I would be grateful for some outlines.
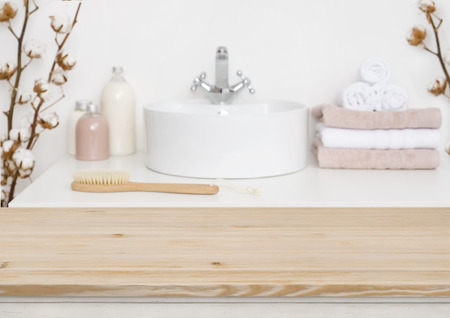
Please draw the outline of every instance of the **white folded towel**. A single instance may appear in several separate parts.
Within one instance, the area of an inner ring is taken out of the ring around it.
[[[326,127],[321,122],[316,125],[317,134],[324,146],[330,148],[347,148],[378,149],[401,149],[424,148],[437,148],[440,144],[440,134],[438,129],[390,129],[362,130],[334,128]]]
[[[376,91],[373,87],[366,83],[361,82],[357,82],[348,86],[344,91],[342,97],[342,106],[348,109],[362,111],[373,111],[379,108],[380,103],[379,98]]]
[[[397,86],[391,85],[382,85],[378,84],[373,86],[380,101],[379,106],[376,110],[395,111],[406,110],[408,107],[408,95],[406,91],[402,88]]]
[[[376,57],[372,57],[366,59],[362,64],[360,68],[360,75],[362,80],[367,83],[372,84],[385,84],[389,81],[391,74],[391,70],[388,62],[382,58]]]

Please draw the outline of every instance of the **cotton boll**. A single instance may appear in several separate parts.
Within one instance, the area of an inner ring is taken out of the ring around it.
[[[35,80],[35,84],[33,90],[42,100],[46,101],[50,100],[52,95],[51,88],[48,82],[44,80],[41,79],[36,81]]]
[[[40,126],[45,129],[52,129],[56,128],[59,124],[59,116],[54,112],[49,112],[51,113],[47,113],[39,115],[39,121],[38,121]]]
[[[16,16],[18,9],[16,3],[12,2],[0,2],[0,22],[7,22],[11,19],[12,19]]]
[[[54,31],[58,33],[65,34],[70,32],[72,28],[72,25],[71,20],[68,15],[62,14],[64,15],[60,15],[50,16],[51,22],[51,26]]]
[[[447,83],[446,79],[442,78],[437,78],[436,80],[430,83],[428,87],[428,91],[432,94],[436,96],[438,96],[444,93],[445,93],[446,88],[448,83]]]
[[[17,95],[17,103],[21,105],[28,104],[26,103],[30,102],[33,97],[33,93],[31,91],[24,89],[19,89]]]
[[[419,1],[418,5],[420,10],[426,13],[431,13],[435,11],[436,11],[435,2],[432,0],[419,0]]]
[[[416,26],[411,29],[409,34],[407,38],[408,43],[413,46],[417,46],[421,45],[426,37],[426,28],[423,26]]]
[[[25,142],[29,140],[31,136],[31,131],[30,127],[26,128],[14,128],[10,130],[10,138],[13,140],[20,142]]]
[[[51,89],[50,86],[48,90],[40,94],[39,95],[42,100],[46,102],[50,100],[52,98],[53,94]]]
[[[7,167],[8,165],[8,160],[6,160],[11,158],[11,157],[17,149],[19,145],[16,141],[10,139],[2,142],[2,158],[4,166]]]
[[[17,67],[15,63],[13,62],[3,62],[5,63],[0,63],[0,80],[4,80],[5,79],[9,80],[15,73],[17,69]]]
[[[50,112],[52,113],[47,113],[40,116],[41,118],[42,119],[47,122],[53,124],[51,125],[56,126],[58,123],[59,118],[57,114],[54,112]]]
[[[54,71],[53,70],[52,78],[51,80],[53,84],[58,85],[62,85],[67,82],[67,77],[65,71],[61,68],[59,68]]]
[[[33,170],[35,162],[34,157],[31,151],[27,149],[23,148],[18,148],[15,152],[12,158],[14,163],[14,164],[18,170],[19,176],[22,178],[26,178],[30,176]]]
[[[40,58],[44,55],[46,51],[45,44],[42,42],[38,40],[34,39],[30,39],[24,44],[23,49],[24,52],[28,57],[33,58]]]
[[[76,63],[76,60],[68,53],[63,51],[58,53],[56,59],[57,63],[63,70],[67,71],[73,69]]]
[[[3,142],[2,147],[4,153],[8,153],[14,148],[15,142],[12,140],[7,140]]]
[[[40,80],[36,80],[34,86],[33,91],[37,93],[38,94],[45,92],[49,89],[49,85],[48,82],[42,79],[38,79]]]
[[[35,163],[34,157],[31,151],[27,149],[23,148],[18,148],[15,152],[13,156],[13,159],[16,165],[19,169],[26,170],[32,169],[34,166],[34,161]]]

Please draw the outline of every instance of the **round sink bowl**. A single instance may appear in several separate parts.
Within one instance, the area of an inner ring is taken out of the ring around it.
[[[202,178],[256,178],[286,174],[298,171],[305,167],[307,158],[308,140],[308,108],[299,103],[279,101],[267,101],[227,105],[217,105],[201,100],[162,102],[149,105],[144,108],[147,140],[146,167],[162,173],[180,176]]]

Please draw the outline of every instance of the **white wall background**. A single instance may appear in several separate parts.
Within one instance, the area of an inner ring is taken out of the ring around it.
[[[214,54],[217,46],[224,45],[228,47],[230,56],[230,81],[236,69],[242,69],[245,75],[250,77],[257,92],[252,96],[244,92],[236,99],[279,99],[302,102],[310,107],[323,102],[334,102],[340,90],[346,85],[357,80],[360,62],[370,56],[382,56],[390,62],[393,71],[391,83],[404,87],[410,93],[410,107],[441,107],[444,113],[443,142],[450,136],[450,105],[444,97],[436,98],[425,91],[428,83],[441,74],[437,58],[420,49],[409,46],[405,40],[408,30],[415,24],[427,25],[424,15],[419,13],[416,0],[276,0],[192,0],[188,1],[176,0],[154,1],[84,0],[77,24],[68,42],[67,49],[78,61],[65,87],[67,97],[55,107],[61,118],[61,127],[42,136],[35,148],[36,161],[34,179],[66,153],[66,121],[78,99],[91,99],[98,103],[103,85],[108,82],[112,65],[123,65],[127,79],[135,89],[138,105],[138,114],[141,115],[143,105],[156,101],[174,99],[203,98],[201,91],[192,94],[189,89],[193,78],[204,70],[212,82],[214,77]],[[47,77],[54,51],[53,42],[48,16],[60,12],[74,13],[77,1],[37,0],[41,9],[30,19],[29,38],[34,37],[46,41],[48,57],[31,65],[24,78],[24,85],[32,88],[33,79]],[[0,26],[0,60],[14,60],[15,42],[3,22]],[[437,0],[438,14],[445,19],[441,31],[443,48],[450,48],[450,1]],[[0,98],[2,110],[8,106],[7,85],[3,80],[0,84]],[[138,116],[138,144],[143,149],[144,131],[142,117]],[[2,117],[1,127],[4,134],[6,122]],[[26,111],[21,108],[18,115]],[[430,46],[434,48],[430,36]]]

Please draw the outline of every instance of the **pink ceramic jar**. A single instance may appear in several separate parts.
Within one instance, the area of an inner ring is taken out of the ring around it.
[[[107,121],[98,111],[98,107],[94,104],[90,104],[87,110],[87,114],[83,115],[78,121],[76,127],[76,159],[79,160],[91,161],[108,159],[110,154],[109,149],[109,130]]]

